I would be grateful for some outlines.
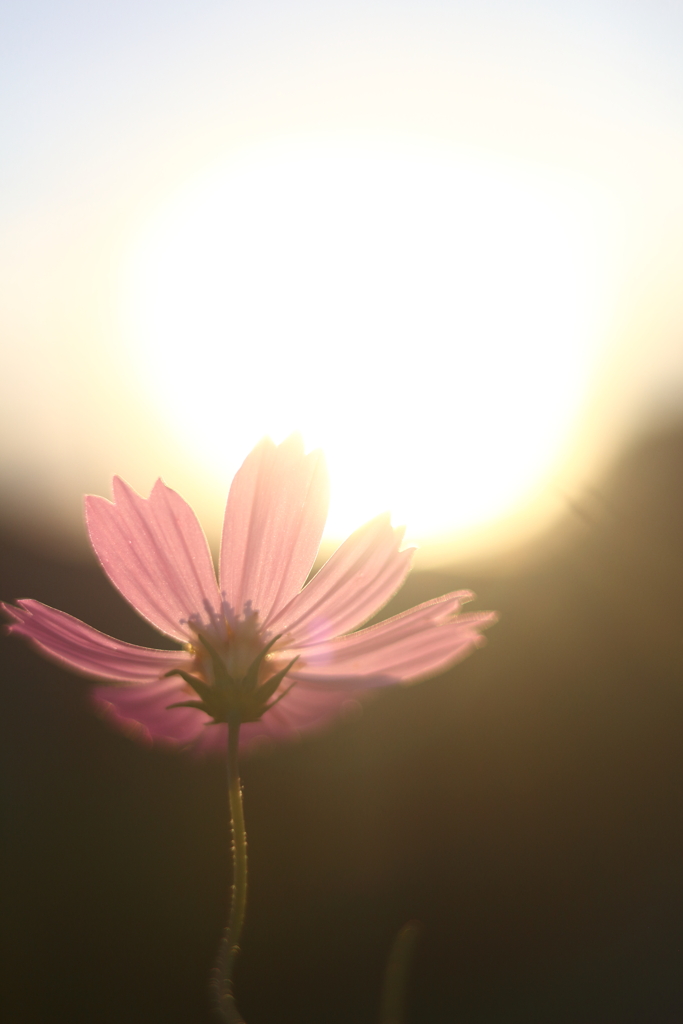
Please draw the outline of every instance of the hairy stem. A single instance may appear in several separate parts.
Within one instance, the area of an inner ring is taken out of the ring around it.
[[[233,876],[228,923],[223,936],[213,977],[213,983],[217,1007],[221,1020],[228,1024],[245,1024],[235,1004],[232,988],[232,976],[236,957],[239,951],[239,940],[245,917],[247,889],[247,846],[238,758],[240,723],[228,723],[228,784],[232,839],[232,862]]]

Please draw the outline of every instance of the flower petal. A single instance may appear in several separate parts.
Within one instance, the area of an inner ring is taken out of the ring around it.
[[[294,647],[282,653],[283,657],[299,653],[300,659],[287,677],[292,681],[316,682],[351,688],[368,688],[416,680],[446,668],[482,642],[481,630],[495,622],[496,614],[487,612],[453,616],[462,601],[472,596],[466,592],[459,592],[428,602],[379,624],[353,634],[309,646]]]
[[[192,744],[203,731],[210,729],[210,720],[205,713],[196,709],[183,707],[169,708],[169,705],[192,698],[184,681],[178,677],[169,677],[144,686],[127,688],[98,686],[93,689],[92,698],[99,712],[120,730],[137,737],[183,745]]]
[[[297,644],[309,644],[340,635],[356,628],[368,619],[392,597],[402,584],[409,570],[414,548],[399,552],[403,531],[391,527],[388,513],[371,521],[353,533],[337,550],[301,592],[294,597],[284,609],[269,622],[271,632],[291,634]]]
[[[85,675],[130,684],[142,684],[156,681],[172,668],[187,668],[193,657],[185,651],[165,651],[139,647],[112,638],[94,629],[72,616],[31,599],[18,601],[16,606],[2,605],[3,610],[13,619],[8,631],[25,636],[51,658]]]
[[[322,452],[315,451],[305,456],[301,437],[293,435],[277,447],[267,438],[260,442],[247,458],[233,480],[226,509],[221,548],[220,567],[221,592],[235,617],[251,610],[257,611],[264,626],[303,586],[317,553],[326,518],[328,503],[328,479]]]
[[[135,609],[162,632],[178,640],[192,639],[193,634],[188,625],[189,621],[210,630],[220,614],[221,602],[211,558],[206,539],[192,509],[177,493],[158,480],[148,499],[144,499],[119,478],[113,478],[114,504],[98,496],[86,497],[86,518],[91,541],[102,566],[112,582]]]
[[[303,682],[294,686],[280,702],[265,714],[261,722],[267,731],[267,735],[277,739],[322,725],[348,707],[357,705],[346,689],[335,689],[329,686],[308,685]],[[289,676],[285,683],[289,685]]]

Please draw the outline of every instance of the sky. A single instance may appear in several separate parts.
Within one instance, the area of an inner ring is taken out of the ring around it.
[[[683,391],[682,294],[683,12],[666,3],[138,3],[3,4],[0,11],[0,339],[2,347],[0,474],[5,519],[72,550],[81,541],[83,492],[110,493],[110,476],[119,472],[144,494],[159,474],[195,504],[211,536],[216,536],[229,479],[258,437],[302,430],[306,444],[325,448],[332,478],[331,540],[388,507],[419,544],[425,564],[519,540],[551,521],[637,431],[678,412]]]

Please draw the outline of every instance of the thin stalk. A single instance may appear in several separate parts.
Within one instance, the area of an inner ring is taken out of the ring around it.
[[[408,983],[408,974],[416,943],[422,927],[418,921],[409,921],[399,932],[391,948],[385,971],[380,1012],[380,1024],[406,1024],[406,999]]]
[[[236,958],[239,951],[239,941],[245,917],[247,890],[247,843],[244,819],[238,756],[240,727],[238,723],[228,723],[228,747],[227,768],[232,840],[231,846],[232,858],[232,881],[228,923],[223,936],[213,976],[213,984],[218,1012],[225,1024],[245,1024],[235,1004],[232,988],[232,975]]]

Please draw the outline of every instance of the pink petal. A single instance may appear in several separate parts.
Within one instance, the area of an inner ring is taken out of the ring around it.
[[[169,677],[144,686],[128,688],[99,686],[94,688],[92,698],[99,711],[115,726],[130,735],[143,738],[184,745],[192,744],[209,726],[210,720],[205,713],[193,708],[168,708],[170,704],[194,698],[181,678]]]
[[[304,589],[292,599],[286,607],[269,622],[269,629],[274,633],[292,634],[297,645],[316,642],[345,633],[361,625],[389,600],[402,584],[409,570],[413,549],[398,551],[403,531],[391,529],[388,513],[378,517],[356,531],[342,544]]]
[[[356,706],[356,702],[351,699],[348,691],[327,686],[308,685],[302,682],[291,689],[283,699],[263,716],[261,723],[269,736],[275,739],[320,726],[349,706]],[[286,685],[292,681],[288,679]]]
[[[144,499],[118,478],[113,478],[115,504],[95,495],[86,497],[86,516],[91,542],[109,578],[136,610],[162,632],[178,640],[192,639],[188,621],[209,629],[220,614],[221,602],[206,538],[190,506],[174,491],[158,480],[148,500]]]
[[[459,592],[426,603],[377,625],[351,635],[283,652],[283,657],[299,653],[300,659],[289,674],[288,679],[322,683],[351,688],[366,688],[416,680],[441,670],[463,657],[483,641],[480,631],[495,622],[496,614],[487,612],[451,617],[463,598],[470,598],[468,592]]]
[[[192,658],[188,652],[155,650],[132,645],[112,638],[94,629],[72,616],[31,599],[17,601],[17,606],[2,605],[3,610],[14,620],[9,627],[9,631],[25,636],[51,658],[85,675],[132,684],[142,684],[157,680],[174,667],[188,668]]]
[[[266,624],[303,586],[317,553],[326,518],[328,503],[328,480],[322,452],[315,452],[305,455],[301,438],[294,435],[277,447],[267,438],[260,442],[247,458],[233,480],[226,509],[221,548],[220,567],[221,592],[236,617],[242,615],[246,605],[259,613],[261,623]]]

